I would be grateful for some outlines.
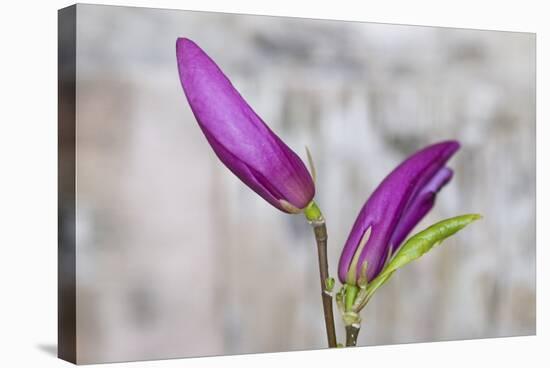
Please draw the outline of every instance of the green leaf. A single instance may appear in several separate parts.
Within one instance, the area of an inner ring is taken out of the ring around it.
[[[367,297],[361,307],[363,307],[377,289],[385,283],[393,274],[398,269],[419,258],[447,238],[451,236],[472,222],[481,218],[481,215],[475,214],[468,214],[447,219],[433,225],[409,238],[378,276],[369,283],[367,291]]]
[[[468,214],[447,219],[437,223],[416,234],[408,240],[399,250],[383,271],[385,273],[390,273],[402,267],[426,253],[445,239],[454,234],[472,222],[482,217],[477,214]]]
[[[386,272],[382,271],[374,280],[370,281],[372,282],[368,285],[367,290],[366,296],[365,298],[358,308],[358,310],[362,309],[377,289],[383,285],[393,274],[396,271],[390,272]]]

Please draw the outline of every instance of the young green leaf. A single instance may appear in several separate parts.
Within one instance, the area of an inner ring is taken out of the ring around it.
[[[378,288],[384,284],[393,274],[398,269],[417,259],[447,238],[459,231],[472,222],[482,217],[477,214],[468,214],[447,219],[433,225],[409,238],[378,276],[368,284],[368,289],[367,296],[360,308],[364,307],[370,298]]]
[[[394,257],[383,271],[385,273],[390,273],[402,267],[426,253],[445,239],[454,234],[472,222],[482,217],[477,214],[469,214],[455,217],[441,221],[416,234],[412,237],[402,246]]]

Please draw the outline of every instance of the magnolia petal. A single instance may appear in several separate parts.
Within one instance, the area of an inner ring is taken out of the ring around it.
[[[435,203],[436,194],[452,179],[453,171],[449,168],[443,166],[433,177],[411,200],[400,219],[390,242],[392,246],[392,252],[394,253],[412,230],[424,217],[433,207]]]

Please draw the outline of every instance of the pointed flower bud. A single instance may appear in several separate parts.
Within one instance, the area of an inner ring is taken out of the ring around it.
[[[386,177],[369,198],[362,208],[353,226],[340,257],[338,275],[341,282],[355,285],[359,277],[363,263],[368,261],[367,278],[369,282],[379,274],[388,258],[395,252],[412,229],[431,209],[434,205],[436,193],[452,178],[452,171],[444,165],[460,147],[459,143],[455,141],[444,141],[427,147],[417,152],[404,161]]]
[[[176,43],[176,51],[180,81],[192,111],[202,131],[219,159],[238,177],[253,190],[271,204],[282,211],[289,213],[300,213],[313,199],[315,190],[312,178],[303,162],[262,120],[251,108],[212,59],[198,46],[191,39],[179,38]]]

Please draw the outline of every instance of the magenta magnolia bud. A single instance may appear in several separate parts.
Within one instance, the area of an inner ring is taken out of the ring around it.
[[[459,143],[455,141],[446,141],[429,146],[417,152],[404,161],[386,177],[369,198],[361,210],[353,226],[340,257],[338,273],[340,281],[355,284],[360,277],[362,265],[366,261],[367,280],[371,280],[379,274],[389,256],[395,252],[413,228],[433,208],[436,193],[452,178],[452,171],[444,165],[460,147]]]
[[[178,38],[176,45],[177,60],[181,83],[192,111],[202,131],[218,157],[232,172],[254,191],[274,206],[285,212],[295,213],[305,208],[313,199],[315,192],[313,180],[303,162],[262,120],[251,108],[211,58],[191,40],[184,38]]]

